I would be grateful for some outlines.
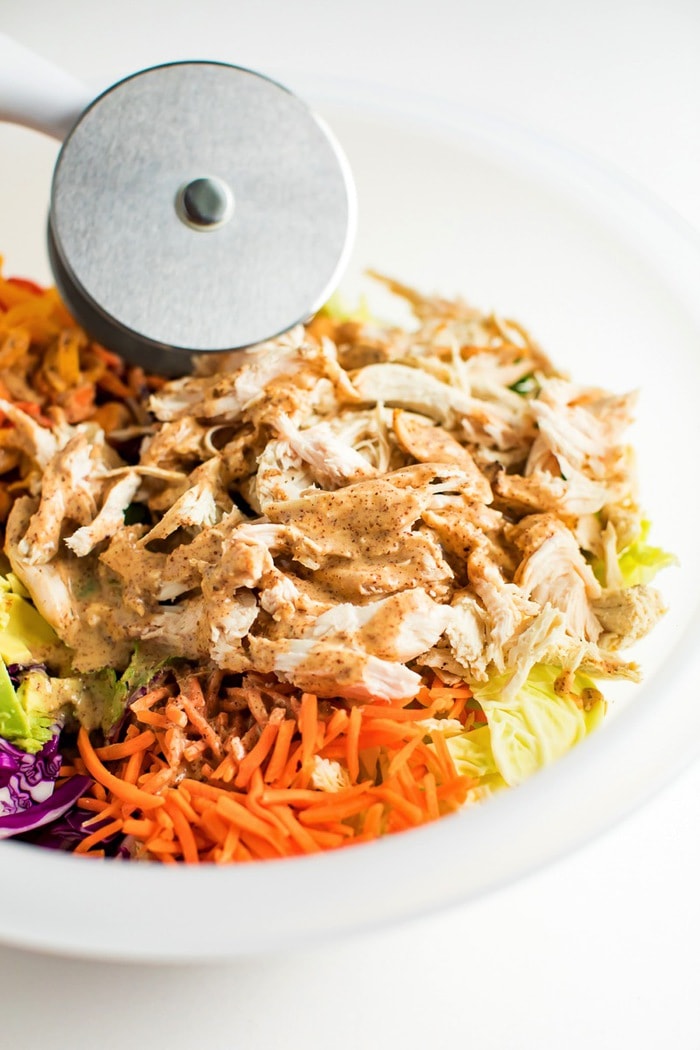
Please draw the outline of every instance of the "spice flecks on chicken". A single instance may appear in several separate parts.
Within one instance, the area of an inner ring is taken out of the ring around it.
[[[27,497],[17,500],[8,522],[6,549],[14,571],[83,669],[123,660],[137,639],[159,652],[231,671],[265,672],[321,696],[397,698],[414,694],[427,667],[446,680],[482,681],[528,663],[527,653],[545,653],[565,669],[587,664],[621,676],[635,671],[612,653],[648,631],[663,609],[651,588],[623,590],[613,568],[620,546],[613,522],[624,520],[626,536],[640,527],[631,457],[622,437],[635,398],[576,385],[561,377],[521,326],[457,303],[424,297],[391,281],[387,283],[411,302],[418,322],[414,330],[322,317],[248,353],[243,365],[226,357],[204,360],[197,374],[166,383],[152,393],[137,452],[128,452],[128,441],[109,442],[97,423],[71,425],[54,409],[55,427],[48,430],[15,406],[0,404],[15,433],[12,453],[22,465]],[[603,588],[590,567],[596,557],[609,566],[609,585]]]

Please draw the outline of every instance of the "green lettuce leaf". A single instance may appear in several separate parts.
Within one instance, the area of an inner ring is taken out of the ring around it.
[[[326,316],[337,322],[354,321],[362,323],[372,320],[372,315],[365,297],[361,296],[355,306],[351,306],[337,290],[330,297],[319,311],[320,316]]]
[[[77,676],[53,677],[41,669],[31,670],[24,674],[17,691],[18,700],[26,711],[62,719],[72,718],[88,730],[100,729],[107,734],[123,714],[128,698],[139,689],[146,686],[167,661],[163,660],[155,661],[136,649],[128,666],[120,677],[114,669],[107,668]]]
[[[535,772],[563,755],[582,739],[603,719],[605,707],[603,699],[591,680],[580,674],[573,675],[567,691],[562,691],[562,668],[538,664],[532,668],[526,681],[513,700],[505,703],[500,698],[510,677],[506,675],[496,676],[486,683],[474,686],[473,691],[486,716],[494,768],[508,786],[518,784]],[[481,761],[488,769],[488,756],[482,744]],[[448,741],[453,754],[457,748],[455,741]]]
[[[487,725],[452,736],[446,736],[445,741],[459,775],[478,779],[478,793],[481,797],[505,786],[505,782],[499,770],[491,745],[491,731]]]
[[[620,552],[618,561],[625,588],[650,583],[659,570],[678,563],[676,557],[660,548],[648,544],[647,540],[650,529],[650,524],[649,520],[642,520],[640,532],[636,540]]]

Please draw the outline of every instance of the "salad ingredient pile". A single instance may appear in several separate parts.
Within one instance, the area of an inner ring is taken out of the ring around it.
[[[0,687],[0,834],[89,855],[164,861],[237,861],[317,852],[419,825],[520,781],[570,748],[603,718],[602,678],[639,678],[639,669],[620,652],[647,633],[665,610],[651,578],[673,558],[647,543],[648,526],[638,506],[632,452],[624,440],[635,398],[577,384],[560,374],[519,324],[379,278],[411,305],[415,323],[404,328],[325,309],[309,323],[239,358],[205,358],[195,375],[168,382],[125,365],[77,329],[52,290],[0,279],[0,511],[6,520],[0,643],[6,678]],[[33,775],[42,786],[37,796],[25,787]]]

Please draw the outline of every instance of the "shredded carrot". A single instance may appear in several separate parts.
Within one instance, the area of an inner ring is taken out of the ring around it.
[[[343,835],[312,827],[308,829],[309,835],[320,849],[334,849],[338,848],[344,844],[346,839]]]
[[[337,708],[334,712],[327,724],[324,736],[325,747],[329,744],[346,730],[349,718],[347,710],[343,708]]]
[[[145,758],[144,750],[137,750],[132,753],[122,765],[121,774],[122,779],[127,783],[132,784],[136,784],[139,778]]]
[[[139,720],[145,724],[155,728],[166,729],[169,727],[170,723],[167,717],[163,714],[156,712],[146,710],[139,713]]]
[[[389,802],[396,811],[403,815],[412,823],[416,825],[422,823],[423,815],[420,808],[416,805],[408,801],[403,795],[398,792],[386,787],[380,787],[376,792],[384,801]]]
[[[462,806],[474,781],[458,774],[442,733],[428,733],[420,721],[434,716],[463,714],[471,693],[467,688],[436,685],[422,689],[417,704],[406,701],[347,705],[320,703],[314,694],[304,693],[288,707],[285,718],[278,706],[266,722],[258,711],[245,739],[249,750],[241,756],[231,740],[222,741],[210,719],[217,709],[213,689],[222,690],[223,675],[207,680],[206,694],[196,676],[189,677],[178,692],[175,686],[158,686],[131,705],[131,722],[121,742],[94,748],[85,729],[79,730],[77,755],[66,767],[67,776],[83,768],[94,778],[93,788],[78,804],[94,827],[75,851],[92,856],[105,840],[118,833],[135,840],[134,854],[164,863],[235,863],[311,854],[371,840],[434,820]],[[181,756],[196,743],[194,774],[175,780],[179,759],[171,760],[171,748],[177,746]],[[213,753],[219,762],[201,761]],[[181,734],[177,745],[173,733]]]
[[[138,838],[147,839],[153,835],[156,827],[155,822],[151,820],[128,818],[123,821],[122,831],[127,835],[131,835]]]
[[[220,797],[224,796],[228,793],[220,788],[192,779],[185,778],[178,783],[180,787],[185,786],[194,797],[201,796],[216,803]]]
[[[77,802],[77,807],[86,811],[96,813],[100,813],[110,805],[106,800],[102,800],[89,797],[82,797]]]
[[[149,691],[132,703],[132,711],[138,715],[141,722],[142,720],[142,712],[148,710],[161,700],[171,695],[171,690],[166,686],[160,686]]]
[[[197,821],[197,814],[192,805],[185,789],[184,788],[170,790],[169,797],[172,802],[178,806],[182,811],[185,817],[191,824],[196,825]]]
[[[229,821],[242,832],[247,832],[269,843],[273,848],[278,849],[279,837],[258,817],[250,813],[245,806],[229,797],[223,796],[217,800],[217,810],[223,818]],[[283,850],[279,850],[281,855]]]
[[[381,719],[385,721],[390,720],[397,723],[423,720],[431,716],[431,711],[435,706],[434,702],[426,708],[420,709],[392,709],[385,705],[365,705],[363,709],[363,717],[367,719]]]
[[[229,784],[233,779],[236,771],[236,761],[233,755],[229,753],[223,759],[212,773],[209,779],[216,780],[221,780]]]
[[[332,794],[326,804],[322,803],[308,808],[299,813],[299,820],[305,824],[323,824],[336,821],[342,821],[363,812],[367,806],[367,799],[365,795],[361,794],[352,799],[334,803]]]
[[[230,827],[226,833],[222,845],[217,851],[217,859],[218,863],[225,864],[232,862],[238,845],[240,841],[240,833],[234,827]]]
[[[425,804],[428,815],[431,820],[435,820],[439,818],[440,814],[436,788],[436,782],[434,774],[429,772],[424,775],[422,783],[425,796]]]
[[[183,859],[189,863],[199,863],[199,853],[190,824],[182,809],[172,799],[172,791],[166,801],[166,810],[172,821],[175,832],[181,844]]]
[[[212,753],[218,757],[222,754],[222,747],[221,742],[205,717],[192,700],[182,693],[178,699],[191,723],[195,726],[211,749]],[[199,687],[199,693],[201,697],[201,687]],[[204,697],[202,695],[202,707]]]
[[[418,746],[421,742],[421,736],[413,736],[399,751],[395,753],[388,766],[388,777],[391,778],[405,765]]]
[[[151,809],[163,805],[165,800],[160,797],[138,789],[132,785],[118,778],[108,771],[96,755],[85,729],[81,727],[78,734],[78,745],[81,756],[89,773],[100,783],[117,797],[124,801],[133,803],[143,809]]]
[[[457,774],[451,754],[447,746],[443,733],[435,733],[433,741],[434,745],[441,764],[445,772],[445,780],[452,780],[457,777]]]
[[[296,777],[297,768],[300,763],[302,750],[302,746],[300,743],[294,750],[290,752],[287,762],[282,772],[277,779],[273,782],[275,787],[289,787]]]
[[[381,827],[384,814],[384,805],[380,802],[375,802],[367,808],[363,824],[363,833],[369,838],[377,838],[381,833]]]
[[[244,788],[248,783],[255,769],[259,767],[268,754],[272,747],[278,731],[278,725],[269,722],[264,728],[256,744],[240,763],[238,773],[235,779],[235,786]]]
[[[318,852],[319,846],[307,829],[304,828],[295,817],[291,809],[287,806],[276,806],[271,810],[280,820],[292,838],[300,847],[304,853],[311,853]]]
[[[363,710],[360,706],[352,708],[349,718],[349,725],[347,733],[347,752],[346,750],[348,772],[352,782],[356,782],[359,776],[359,738],[362,725]]]
[[[152,731],[147,730],[120,743],[108,745],[95,749],[95,753],[100,760],[105,761],[115,760],[127,757],[139,751],[148,749],[155,740],[155,736]]]
[[[288,760],[291,741],[296,730],[296,721],[286,718],[278,727],[273,750],[264,775],[264,780],[269,783],[275,781],[281,774]]]
[[[318,725],[318,705],[317,698],[314,694],[303,693],[301,700],[300,714],[298,719],[302,742],[301,759],[302,770],[307,771],[313,753],[315,749]]]
[[[104,804],[102,809],[93,813],[91,817],[86,818],[83,822],[83,827],[86,828],[99,824],[105,820],[110,819],[114,819],[120,815],[120,804],[112,802]]]
[[[75,853],[85,853],[89,851],[93,845],[96,845],[112,835],[121,831],[123,826],[123,822],[120,818],[105,825],[90,835],[81,840],[75,848]]]
[[[146,844],[146,848],[150,852],[167,855],[180,853],[180,848],[178,844],[168,839],[161,837],[149,840]]]

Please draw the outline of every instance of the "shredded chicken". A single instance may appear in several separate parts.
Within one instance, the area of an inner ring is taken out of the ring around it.
[[[226,357],[204,360],[196,374],[163,384],[152,394],[135,453],[108,439],[96,423],[71,425],[58,417],[49,429],[7,401],[0,404],[12,436],[2,446],[23,463],[24,497],[16,500],[7,525],[6,551],[13,569],[84,671],[125,661],[135,641],[225,672],[273,673],[282,681],[324,697],[393,699],[415,695],[426,667],[448,681],[484,681],[493,673],[512,672],[515,690],[535,661],[544,658],[567,669],[589,666],[604,674],[633,677],[637,670],[614,654],[649,630],[664,609],[656,592],[646,587],[623,589],[617,556],[640,525],[631,455],[621,438],[635,399],[575,385],[559,375],[520,325],[387,282],[415,309],[414,330],[322,317],[248,353],[243,365]],[[330,791],[343,787],[334,768],[317,766],[312,775]],[[593,558],[604,566],[605,587],[591,570]]]

